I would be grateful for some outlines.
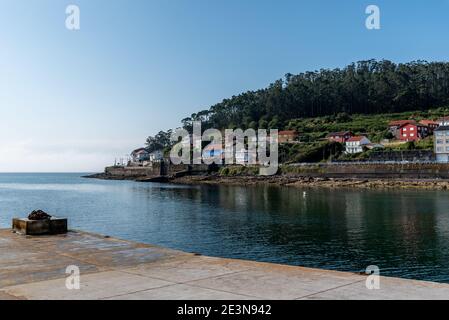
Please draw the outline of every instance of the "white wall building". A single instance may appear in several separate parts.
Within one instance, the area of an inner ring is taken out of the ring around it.
[[[135,162],[142,162],[148,160],[149,160],[149,155],[148,151],[144,148],[140,148],[133,151],[132,150],[131,157],[134,163]]]
[[[149,161],[153,162],[158,161],[164,160],[163,159],[163,150],[158,150],[151,152],[149,155]]]
[[[355,136],[351,138],[345,143],[345,149],[346,153],[350,154],[354,154],[363,152],[363,147],[367,145],[371,144],[371,142],[367,137],[363,136]]]
[[[438,162],[445,163],[449,163],[449,126],[441,126],[434,130],[434,141],[436,160]]]

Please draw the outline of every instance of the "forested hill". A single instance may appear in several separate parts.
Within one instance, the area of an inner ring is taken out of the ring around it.
[[[432,108],[449,105],[449,63],[443,62],[431,62],[419,61],[402,64],[396,64],[387,60],[378,61],[373,60],[354,63],[342,69],[327,70],[323,69],[319,71],[307,72],[297,75],[287,74],[284,79],[276,81],[267,88],[255,91],[251,91],[234,96],[182,120],[184,126],[189,127],[192,120],[201,120],[204,128],[208,127],[221,128],[282,128],[289,119],[324,116],[341,113],[362,114],[392,113],[415,110],[425,110]]]

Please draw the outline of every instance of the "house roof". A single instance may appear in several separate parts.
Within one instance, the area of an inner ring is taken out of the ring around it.
[[[393,121],[389,122],[389,126],[391,127],[392,126],[403,126],[409,124],[416,124],[416,121],[414,120],[395,120],[397,121]]]
[[[402,127],[408,126],[412,125],[410,126],[423,127],[427,127],[427,125],[419,123],[415,123],[417,122],[413,123],[409,123],[401,126]]]
[[[364,136],[353,136],[355,137],[350,137],[352,138],[348,139],[348,142],[355,142],[360,141],[364,139],[366,139],[366,137]]]
[[[449,126],[441,126],[436,129],[434,130],[437,131],[449,131]]]
[[[350,134],[352,135],[352,132],[350,131],[343,131],[339,132],[332,132],[327,135],[327,137],[338,136],[344,136]]]
[[[424,125],[438,125],[438,122],[436,122],[432,120],[421,120],[420,123]]]
[[[146,149],[144,148],[137,148],[139,149],[134,149],[136,150],[132,151],[132,154],[144,153],[148,153]]]
[[[438,122],[445,121],[449,121],[449,116],[445,116],[447,117],[442,117],[436,120]]]

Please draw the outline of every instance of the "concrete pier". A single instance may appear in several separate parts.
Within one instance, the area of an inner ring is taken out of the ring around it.
[[[83,232],[70,232],[64,235],[32,237],[19,235],[7,230],[0,230],[0,299],[172,299],[179,300],[224,299],[251,300],[266,299],[449,299],[449,284],[443,284],[394,278],[380,277],[380,290],[368,290],[365,284],[366,276],[349,273],[229,259],[206,257],[134,242],[126,241]],[[77,266],[80,271],[80,290],[69,290],[66,286],[66,270],[67,266]]]

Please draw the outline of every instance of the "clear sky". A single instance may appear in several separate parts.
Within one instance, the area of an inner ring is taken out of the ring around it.
[[[285,74],[325,68],[342,67],[353,61],[374,58],[405,62],[417,59],[447,61],[449,54],[449,0],[420,1],[400,0],[371,1],[353,0],[139,0],[0,0],[0,172],[17,172],[100,171],[119,157],[144,144],[145,138],[162,130],[179,126],[181,119],[235,94],[264,87]],[[365,8],[371,4],[379,5],[381,12],[381,30],[365,29]],[[80,7],[81,28],[78,32],[65,28],[66,6],[74,3]]]

